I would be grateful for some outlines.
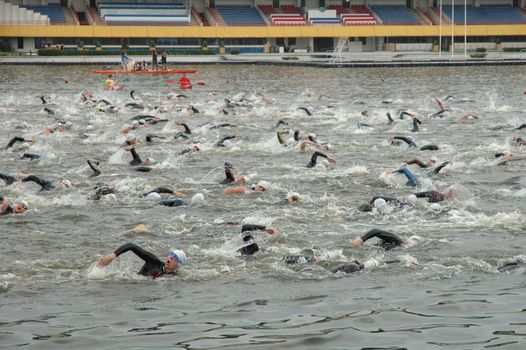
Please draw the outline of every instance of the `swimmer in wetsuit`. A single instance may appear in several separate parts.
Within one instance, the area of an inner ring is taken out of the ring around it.
[[[4,180],[6,186],[13,184],[16,180],[16,177],[7,174],[1,173],[0,174],[0,179]]]
[[[53,183],[51,181],[41,178],[38,177],[34,175],[29,175],[27,176],[20,181],[25,182],[34,182],[41,187],[40,191],[45,191],[53,189],[54,187]]]
[[[371,229],[362,236],[351,241],[351,244],[356,247],[362,246],[364,242],[375,237],[380,239],[379,246],[385,250],[389,250],[398,246],[403,246],[407,248],[415,245],[422,239],[418,236],[412,236],[409,238],[404,240],[398,235],[394,233],[378,229]]]
[[[154,161],[150,158],[146,158],[143,162],[133,146],[126,146],[128,147],[124,147],[123,150],[128,151],[132,154],[133,160],[132,160],[128,163],[132,166],[141,165],[147,165],[152,163]]]
[[[416,144],[411,138],[402,136],[389,136],[387,140],[391,142],[391,145],[398,146],[402,143],[399,141],[401,141],[405,142],[409,147],[410,148],[416,148],[417,146]],[[431,150],[435,151],[439,149],[439,147],[435,145],[427,145],[420,147],[420,150]]]
[[[162,193],[169,194],[173,195],[177,197],[186,197],[186,194],[181,192],[178,192],[169,188],[165,187],[158,187],[147,192],[143,193],[143,197],[147,197],[149,195],[153,193],[162,194]]]
[[[433,157],[425,163],[418,159],[414,159],[406,162],[407,165],[415,164],[419,166],[421,168],[430,169],[434,167],[436,165],[437,161],[436,157]],[[444,162],[439,165],[430,171],[435,175],[439,173],[444,167],[451,163],[449,160],[448,162]]]
[[[5,147],[7,149],[11,148],[17,142],[23,142],[34,143],[34,141],[32,138],[28,139],[22,138],[24,137],[14,136]]]
[[[420,192],[413,194],[418,198],[427,198],[429,203],[437,203],[452,198],[454,194],[454,190],[450,187],[446,187],[442,192],[436,191],[430,191]]]
[[[409,185],[416,186],[419,184],[419,180],[417,176],[416,176],[411,172],[407,166],[403,166],[403,167],[393,172],[394,173],[401,173],[405,175],[408,180],[407,184]]]
[[[149,277],[154,279],[166,274],[175,274],[177,270],[185,265],[186,259],[186,255],[184,251],[180,250],[172,250],[168,255],[165,261],[162,261],[154,254],[133,243],[128,243],[119,247],[112,253],[98,260],[96,264],[100,267],[106,266],[122,254],[126,252],[131,251],[144,261],[144,264],[139,271],[138,274]]]
[[[308,163],[306,167],[311,168],[315,167],[317,164],[317,157],[321,157],[326,158],[329,163],[334,164],[336,163],[336,160],[330,156],[328,156],[325,154],[318,151],[315,151],[311,158],[310,162]]]
[[[9,205],[8,200],[4,197],[0,196],[0,215],[15,214],[19,214],[24,213],[27,209],[28,211],[28,203],[25,201],[21,201],[16,203],[13,207]]]
[[[90,200],[99,200],[104,196],[110,194],[112,194],[115,190],[115,184],[111,183],[107,185],[102,183],[98,183],[94,188],[93,192],[89,193],[87,198]]]
[[[277,229],[273,227],[260,225],[246,224],[242,226],[243,242],[244,241],[245,245],[237,250],[239,252],[243,255],[252,255],[258,251],[259,251],[259,246],[258,244],[250,232],[257,231],[266,231],[270,235],[274,235],[279,233]]]
[[[87,162],[89,166],[93,171],[94,173],[93,172],[92,176],[99,176],[101,173],[99,169],[96,166],[100,165],[100,162],[98,161],[87,160]]]

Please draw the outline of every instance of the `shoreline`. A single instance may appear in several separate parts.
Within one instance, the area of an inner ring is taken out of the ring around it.
[[[463,51],[452,56],[450,52],[443,52],[440,57],[438,53],[422,52],[364,52],[360,53],[347,53],[329,63],[331,53],[317,53],[257,54],[198,56],[169,56],[169,66],[180,65],[205,65],[224,64],[229,65],[244,64],[290,66],[324,68],[363,68],[386,67],[474,66],[526,65],[526,53],[488,52],[486,58],[478,58],[464,57]],[[4,56],[0,57],[0,65],[120,65],[120,56]],[[141,61],[151,62],[150,56],[138,56],[130,55],[130,58]]]

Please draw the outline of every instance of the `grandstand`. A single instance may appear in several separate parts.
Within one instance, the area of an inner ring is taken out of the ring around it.
[[[73,0],[0,0],[0,28],[6,36],[14,39],[24,37],[24,43],[33,43],[35,49],[43,42],[64,41],[67,47],[75,47],[80,38],[91,46],[96,40],[102,42],[104,48],[114,47],[121,42],[133,42],[136,47],[147,47],[147,42],[153,39],[171,46],[186,45],[198,47],[201,39],[206,39],[213,49],[217,47],[218,39],[223,40],[228,48],[238,47],[241,52],[262,52],[264,48],[279,47],[300,51],[332,51],[341,36],[354,38],[354,50],[359,48],[357,42],[362,41],[362,51],[389,50],[428,50],[439,36],[440,10],[436,7],[437,3],[420,0],[410,2],[399,0],[360,0],[346,3],[339,0],[187,0]],[[526,13],[524,9],[513,5],[512,0],[482,0],[467,5],[468,42],[470,48],[476,48],[478,40],[480,47],[497,48],[495,41],[503,42],[499,47],[521,48],[521,39],[526,36]],[[450,24],[454,19],[456,36],[463,35],[464,6],[451,7],[451,0],[443,0],[442,24]],[[443,49],[447,49],[451,39],[451,27],[443,26]],[[45,30],[50,26],[61,25],[60,29]],[[86,29],[74,28],[79,25]]]

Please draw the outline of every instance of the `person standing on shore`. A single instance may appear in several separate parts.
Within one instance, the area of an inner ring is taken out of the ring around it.
[[[152,52],[152,70],[157,70],[158,65],[157,54],[156,49],[153,49]]]
[[[167,56],[168,54],[166,50],[165,49],[162,53],[161,57],[162,69],[163,70],[167,70]]]
[[[123,49],[121,53],[121,65],[123,69],[123,70],[127,71],[128,69],[127,65],[129,60],[125,49]]]

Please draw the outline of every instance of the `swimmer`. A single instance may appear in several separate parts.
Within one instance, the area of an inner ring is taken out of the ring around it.
[[[36,141],[33,140],[33,138],[25,139],[25,138],[18,136],[14,136],[5,147],[5,149],[8,149],[12,147],[17,142],[27,142],[32,144]]]
[[[270,235],[275,235],[279,233],[279,232],[275,227],[249,224],[242,225],[243,243],[244,241],[245,245],[237,250],[239,252],[243,255],[252,255],[258,251],[259,251],[259,246],[257,242],[254,238],[252,234],[245,232],[262,231],[266,231]]]
[[[51,181],[41,178],[38,177],[34,175],[28,175],[22,179],[21,182],[34,182],[41,187],[40,191],[45,191],[53,189],[54,187],[53,183]],[[27,174],[23,174],[21,175],[25,175]]]
[[[191,199],[189,204],[186,199],[178,198],[171,198],[163,200],[162,200],[157,204],[170,207],[186,207],[202,203],[204,202],[204,196],[200,193],[196,193]]]
[[[139,126],[139,121],[135,120],[133,121],[132,121],[131,125],[126,126],[121,129],[120,132],[120,133],[124,135],[135,129],[137,129]]]
[[[429,169],[434,167],[438,161],[437,157],[433,157],[430,159],[425,163],[418,159],[414,159],[409,161],[404,162],[408,165],[415,164],[416,164],[421,168]],[[436,175],[437,174],[446,166],[453,163],[449,161],[442,163],[436,167],[432,170],[432,173]]]
[[[155,139],[159,139],[162,140],[166,139],[166,136],[159,135],[153,134],[147,134],[145,138],[145,141],[148,143],[153,143]]]
[[[46,127],[44,128],[44,132],[47,136],[48,135],[57,131],[60,132],[64,132],[65,128],[65,123],[62,123],[60,122],[52,126]]]
[[[195,152],[199,152],[201,150],[199,146],[200,145],[195,144],[188,148],[187,148],[180,152],[180,155],[191,154]]]
[[[143,162],[133,146],[127,146],[121,149],[125,150],[123,151],[127,151],[131,152],[133,158],[134,159],[129,162],[129,165],[133,166],[140,165],[147,165],[153,163],[153,159],[149,158],[146,158]]]
[[[418,198],[427,198],[429,203],[438,203],[452,198],[454,194],[454,190],[450,187],[447,187],[441,192],[433,190],[434,191],[427,191],[415,193],[413,194]]]
[[[20,159],[29,159],[31,161],[36,160],[41,158],[41,156],[37,154],[31,153],[24,153],[21,157]]]
[[[99,200],[104,196],[114,193],[115,189],[115,184],[111,183],[107,185],[102,183],[97,183],[99,184],[96,184],[93,190],[87,197],[90,200]]]
[[[226,147],[225,142],[225,141],[229,141],[235,139],[240,139],[243,137],[239,135],[227,135],[229,136],[225,136],[219,141],[214,145],[217,147]]]
[[[189,128],[187,124],[179,121],[176,121],[175,124],[178,125],[183,126],[185,130],[184,129],[184,133],[188,135],[192,134],[192,132],[190,128]]]
[[[300,202],[301,200],[301,195],[295,192],[287,196],[286,200],[288,204],[295,204]]]
[[[526,123],[524,123],[518,127],[512,130],[515,130],[513,131],[521,130],[526,128]]]
[[[401,141],[405,142],[409,147],[410,148],[416,148],[417,146],[415,142],[410,137],[398,136],[394,136],[392,135],[388,137],[388,141],[390,141],[391,145],[398,146],[402,143],[399,141]],[[434,145],[427,145],[420,147],[420,150],[431,150],[435,151],[439,149],[438,146]]]
[[[526,146],[526,141],[520,137],[518,137],[515,135],[513,135],[512,140],[512,144],[516,145],[517,146]]]
[[[419,184],[419,181],[417,177],[410,171],[408,167],[404,165],[403,167],[393,172],[394,173],[401,173],[405,175],[408,180],[407,184],[409,185],[416,186]]]
[[[422,123],[419,119],[415,117],[414,119],[413,117],[413,129],[410,131],[414,132],[418,132],[419,130],[419,124],[423,124]]]
[[[279,120],[276,125],[275,128],[277,128],[281,126],[282,125],[288,125],[288,123],[282,120]]]
[[[288,135],[289,134],[289,130],[281,130],[277,132],[277,134],[278,142],[282,145],[286,147],[287,145],[285,140],[283,139],[284,135]]]
[[[213,125],[209,127],[210,130],[222,128],[227,127],[237,127],[237,125],[228,123],[220,123],[222,124]]]
[[[17,202],[14,206],[10,206],[9,203],[5,197],[0,196],[0,203],[1,201],[0,210],[0,215],[15,214],[19,214],[24,213],[27,209],[28,211],[28,203],[25,201],[21,201]]]
[[[389,250],[395,247],[400,246],[407,248],[412,247],[418,243],[422,239],[418,236],[412,236],[407,239],[403,239],[397,234],[379,229],[371,229],[362,236],[351,241],[351,243],[354,247],[358,247],[362,246],[364,242],[375,237],[381,240],[378,245],[385,250]]]
[[[409,194],[411,195],[396,198],[392,197],[382,196],[376,196],[372,198],[369,202],[358,207],[358,210],[364,212],[371,212],[375,208],[380,210],[387,204],[393,204],[401,208],[413,207],[417,201],[417,197],[413,194]]]
[[[16,180],[16,177],[7,174],[1,173],[0,174],[0,179],[4,180],[6,186],[13,184]]]
[[[403,120],[405,116],[410,116],[408,117],[416,118],[416,114],[411,113],[403,109],[401,111],[400,109],[399,118],[401,120]]]
[[[94,173],[93,172],[92,176],[99,176],[101,173],[99,169],[95,166],[99,166],[100,164],[100,162],[98,161],[87,160],[87,162],[89,166],[93,171]]]
[[[299,107],[298,109],[305,111],[308,116],[312,116],[312,112],[306,107]]]
[[[184,251],[180,250],[174,250],[170,251],[164,263],[156,255],[146,250],[139,246],[132,243],[128,243],[119,247],[112,253],[102,258],[97,261],[97,266],[103,267],[108,265],[120,255],[126,252],[131,251],[144,261],[144,264],[139,271],[138,274],[145,276],[151,277],[154,279],[166,274],[175,274],[179,268],[185,266],[186,260],[186,255]]]
[[[458,120],[462,121],[479,120],[480,118],[479,116],[472,114],[467,114],[457,117]]]
[[[322,157],[327,159],[329,163],[334,164],[336,163],[336,160],[330,156],[328,156],[325,154],[318,151],[317,151],[315,152],[314,152],[311,158],[310,163],[305,167],[311,168],[315,167],[317,164],[317,156]]]
[[[223,194],[232,195],[240,195],[254,193],[260,193],[269,191],[271,186],[267,181],[261,181],[256,184],[257,185],[247,186],[242,186],[226,189]]]
[[[234,166],[230,163],[229,162],[225,162],[224,164],[224,168],[226,177],[221,183],[222,184],[227,184],[233,182],[235,182],[234,170]]]
[[[161,194],[164,193],[173,195],[177,197],[186,197],[186,194],[181,192],[178,192],[166,187],[158,187],[147,192],[143,193],[143,197],[147,197],[149,195],[153,193]]]
[[[442,118],[445,113],[452,111],[452,109],[450,108],[445,108],[443,103],[440,99],[436,98],[435,97],[435,102],[436,102],[440,109],[439,111],[429,116],[432,117],[438,117]]]

